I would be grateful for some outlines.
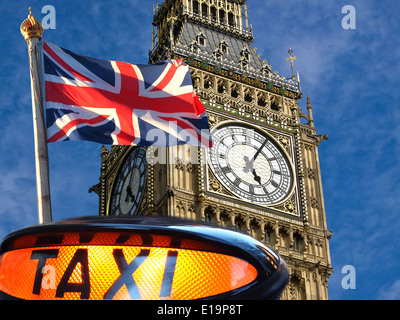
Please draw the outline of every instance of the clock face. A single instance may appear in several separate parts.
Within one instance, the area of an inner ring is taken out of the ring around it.
[[[117,177],[115,182],[111,200],[110,215],[134,215],[139,207],[144,191],[146,176],[146,150],[142,147],[135,147],[127,157],[124,162]]]
[[[209,157],[211,168],[218,180],[231,192],[239,197],[257,204],[270,205],[278,203],[284,200],[291,192],[293,185],[293,171],[285,152],[281,150],[273,139],[261,131],[252,128],[242,124],[226,124],[215,129],[212,134],[213,142],[213,148],[209,150]]]

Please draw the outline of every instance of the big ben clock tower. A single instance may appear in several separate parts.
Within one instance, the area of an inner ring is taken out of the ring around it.
[[[238,229],[265,243],[280,254],[288,265],[291,280],[280,299],[328,299],[327,290],[328,278],[332,272],[329,248],[330,233],[327,228],[318,152],[318,146],[327,136],[317,135],[309,96],[306,103],[307,111],[302,112],[298,102],[302,95],[299,82],[294,75],[286,78],[271,72],[271,68],[253,46],[254,38],[247,16],[246,0],[167,0],[154,7],[153,47],[149,54],[150,63],[171,58],[183,59],[190,67],[193,81],[199,97],[206,109],[214,145],[211,149],[183,146],[164,148],[121,147],[102,148],[100,183],[92,188],[100,196],[99,215],[164,215],[204,221]],[[293,62],[292,49],[287,60]]]

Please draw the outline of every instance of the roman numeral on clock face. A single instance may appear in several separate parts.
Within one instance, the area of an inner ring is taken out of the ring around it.
[[[229,167],[228,167],[225,167],[221,168],[222,173],[226,174],[232,171],[231,170]]]

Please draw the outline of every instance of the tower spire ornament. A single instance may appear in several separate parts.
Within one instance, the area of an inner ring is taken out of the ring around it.
[[[293,50],[290,47],[288,52],[290,56],[288,57],[290,58],[286,58],[286,61],[290,61],[291,65],[292,77],[293,80],[295,80],[294,71],[293,60],[297,60],[296,59],[297,56],[292,57]]]
[[[309,122],[310,127],[314,128],[314,123],[312,111],[312,107],[310,98],[307,94],[307,106]]]

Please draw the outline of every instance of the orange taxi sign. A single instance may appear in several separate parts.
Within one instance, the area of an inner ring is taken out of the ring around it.
[[[287,272],[285,263],[268,248],[257,243],[251,238],[235,232],[209,226],[173,220],[146,218],[99,218],[95,217],[71,220],[23,229],[8,236],[3,242],[0,249],[0,298],[6,299],[49,300],[106,300],[110,299],[181,300],[224,298],[240,296],[249,292],[258,292],[268,279],[272,279],[276,289],[277,275],[283,276],[278,294],[282,291],[287,282]],[[252,250],[258,250],[262,261],[254,257],[254,253],[246,252],[246,247],[238,248],[245,243],[253,245]]]

